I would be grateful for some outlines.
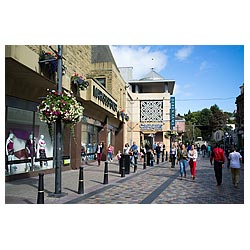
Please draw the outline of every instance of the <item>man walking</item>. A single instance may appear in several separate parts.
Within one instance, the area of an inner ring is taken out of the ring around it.
[[[217,182],[217,186],[220,186],[222,183],[222,169],[224,165],[225,158],[223,149],[218,146],[220,145],[216,143],[216,145],[214,149],[213,148],[212,153],[210,157],[210,162],[212,166],[213,164],[213,159],[214,161],[214,169],[215,175]]]
[[[130,149],[131,156],[131,160],[129,161],[133,164],[131,165],[135,165],[135,157],[137,160],[138,156],[138,146],[137,146],[135,141],[134,140],[133,144]]]
[[[236,189],[238,186],[239,181],[240,177],[240,165],[242,157],[239,152],[238,153],[234,147],[232,148],[232,152],[230,153],[228,158],[230,162],[231,173],[232,179],[233,184]]]

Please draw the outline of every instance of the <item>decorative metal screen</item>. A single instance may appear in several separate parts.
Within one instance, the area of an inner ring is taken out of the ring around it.
[[[163,101],[141,101],[140,106],[141,104],[141,114],[140,118],[141,122],[162,122],[163,120]]]

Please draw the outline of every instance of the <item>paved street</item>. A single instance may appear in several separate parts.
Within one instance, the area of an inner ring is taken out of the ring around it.
[[[231,182],[230,170],[224,167],[223,172],[223,185],[217,188],[213,168],[210,164],[209,159],[200,157],[197,163],[197,177],[194,182],[191,178],[189,166],[186,179],[181,180],[179,176],[179,167],[171,168],[168,162],[161,162],[153,167],[148,167],[143,170],[142,161],[138,165],[138,170],[135,174],[132,167],[131,172],[123,179],[118,172],[118,165],[117,161],[109,164],[109,184],[103,184],[104,174],[104,163],[103,161],[101,167],[97,167],[95,161],[89,165],[84,167],[84,194],[77,194],[78,188],[79,170],[73,170],[62,172],[62,192],[67,193],[64,197],[58,198],[49,197],[48,194],[54,191],[54,174],[44,176],[45,204],[60,204],[64,203],[71,204],[244,204],[244,167],[242,164],[240,182],[238,189],[234,187]],[[33,204],[37,202],[37,195],[38,177],[5,183],[6,203],[18,204],[20,203]]]

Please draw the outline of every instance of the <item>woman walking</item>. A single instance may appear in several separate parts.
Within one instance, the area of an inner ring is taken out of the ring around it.
[[[108,162],[112,162],[113,155],[114,149],[114,147],[110,144],[109,143],[108,152]]]
[[[171,168],[174,168],[175,166],[176,159],[177,155],[177,149],[174,143],[173,143],[171,148],[170,151],[170,156],[171,164]]]
[[[102,142],[101,142],[97,145],[96,150],[97,157],[98,165],[99,167],[101,162],[102,156],[102,151],[104,147],[104,143]]]
[[[195,179],[196,175],[196,162],[198,154],[197,155],[197,150],[195,148],[193,143],[191,146],[191,148],[188,153],[189,162],[191,175],[193,180]]]

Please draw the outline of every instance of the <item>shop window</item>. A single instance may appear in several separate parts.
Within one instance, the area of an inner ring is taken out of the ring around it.
[[[97,142],[98,131],[98,127],[94,126],[95,125],[87,124],[83,123],[82,126],[81,137],[82,151],[86,153],[88,156],[88,160],[93,160],[94,158]]]
[[[53,166],[53,145],[51,140],[49,136],[48,129],[46,123],[40,121],[39,114],[35,112],[11,107],[7,108],[6,132],[6,175],[17,174],[32,171],[50,168],[54,167]],[[46,158],[44,161],[40,160]]]

